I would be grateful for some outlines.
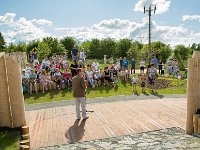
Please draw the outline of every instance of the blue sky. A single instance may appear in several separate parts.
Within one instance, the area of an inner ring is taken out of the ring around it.
[[[33,39],[48,36],[52,36],[60,38],[67,36],[73,36],[81,40],[90,39],[95,37],[99,38],[112,37],[117,39],[126,37],[136,39],[140,36],[144,36],[144,42],[147,42],[147,23],[146,19],[147,15],[142,12],[143,5],[149,6],[149,4],[157,4],[157,9],[156,14],[152,15],[153,23],[152,40],[160,40],[166,43],[174,45],[180,44],[184,44],[186,45],[195,42],[200,42],[200,37],[200,8],[199,10],[200,0],[27,0],[22,0],[18,1],[14,0],[0,0],[1,4],[0,15],[0,31],[2,32],[8,43],[13,42],[24,41],[26,42]],[[181,40],[174,41],[178,38]]]

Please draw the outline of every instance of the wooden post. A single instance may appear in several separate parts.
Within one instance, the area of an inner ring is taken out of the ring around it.
[[[187,92],[187,114],[186,129],[186,133],[188,134],[192,134],[194,133],[193,122],[193,116],[196,112],[198,108],[199,105],[200,107],[200,103],[198,99],[199,97],[200,99],[200,94],[198,94],[198,93],[200,86],[198,83],[200,83],[200,76],[199,78],[200,72],[200,52],[195,52],[194,51],[193,56],[188,62],[188,75]]]
[[[199,134],[200,136],[200,118],[198,118],[198,129],[197,134]]]

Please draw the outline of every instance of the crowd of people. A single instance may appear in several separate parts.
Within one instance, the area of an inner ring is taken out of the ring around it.
[[[78,68],[81,68],[84,73],[83,75],[86,85],[94,88],[97,86],[111,86],[115,88],[117,84],[119,79],[126,82],[131,78],[133,89],[136,93],[136,87],[140,77],[140,82],[143,92],[145,91],[145,87],[147,83],[153,86],[152,87],[151,90],[155,90],[154,84],[159,74],[162,76],[166,75],[167,76],[172,75],[177,78],[181,78],[179,68],[176,60],[168,60],[166,65],[161,61],[160,61],[154,56],[151,61],[151,65],[145,66],[146,62],[142,59],[139,63],[140,73],[138,77],[136,74],[136,62],[133,57],[130,62],[126,57],[123,58],[121,57],[115,61],[112,56],[108,61],[104,56],[104,66],[99,63],[97,59],[94,59],[94,61],[86,61],[86,53],[84,49],[80,49],[80,53],[76,47],[71,50],[72,62],[70,62],[66,54],[59,55],[55,54],[50,58],[46,57],[39,63],[38,58],[37,51],[30,52],[29,57],[29,63],[27,63],[26,68],[22,69],[22,83],[23,91],[32,94],[33,90],[37,93],[39,90],[44,93],[46,90],[57,89],[59,90],[63,88],[72,89],[72,79],[76,74]],[[135,74],[132,77],[131,74]],[[164,73],[166,69],[166,74]]]

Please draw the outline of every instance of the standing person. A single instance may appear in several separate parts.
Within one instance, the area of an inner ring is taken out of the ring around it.
[[[83,76],[83,73],[81,69],[77,69],[77,74],[74,78],[73,76],[72,83],[73,97],[75,98],[76,110],[76,119],[79,120],[81,119],[80,112],[80,104],[82,109],[82,114],[83,120],[85,120],[89,118],[86,113],[86,106],[85,93],[86,87]]]
[[[136,75],[135,73],[132,79],[133,92],[136,93],[137,93],[136,84],[137,86],[138,77],[137,79]]]
[[[114,60],[112,56],[109,60],[110,65],[111,64],[114,64]]]
[[[172,71],[172,60],[171,59],[167,61],[167,74],[170,75],[171,75]]]
[[[120,72],[122,70],[123,66],[123,61],[122,57],[119,58],[120,68]]]
[[[135,62],[134,58],[132,58],[131,65],[131,75],[132,73],[132,69],[134,74],[135,74],[135,70],[136,60]]]
[[[104,68],[105,68],[107,64],[107,61],[106,56],[108,55],[104,55]]]
[[[151,64],[154,64],[154,67],[157,68],[158,60],[155,56],[154,56],[151,61]]]
[[[36,50],[34,50],[33,55],[33,63],[35,66],[36,62],[38,62],[38,54]]]
[[[83,47],[80,52],[80,61],[84,63],[85,63],[85,58],[86,60],[85,55],[86,57],[85,52],[84,48]]]
[[[145,65],[145,61],[142,59],[140,63],[140,73],[144,73]]]
[[[34,52],[30,51],[28,57],[30,63],[33,64],[33,53]]]
[[[78,66],[75,60],[73,60],[71,66],[70,65],[72,76],[72,77],[76,76],[76,71],[78,67]]]
[[[144,74],[142,74],[141,77],[141,84],[142,92],[144,93],[145,92],[146,78]]]
[[[78,49],[76,48],[72,48],[71,52],[72,58],[73,61],[74,59],[77,63],[78,59]]]
[[[129,63],[127,59],[125,58],[127,57],[124,57],[123,64],[124,69],[127,70],[128,70],[128,65]]]
[[[155,91],[156,92],[155,82],[157,74],[157,70],[154,66],[154,64],[151,64],[151,66],[148,71],[149,81],[150,87],[152,92]]]
[[[120,71],[121,70],[120,65],[119,59],[116,63],[115,70]]]
[[[165,69],[163,61],[161,67],[162,67],[161,70],[161,76],[164,76]]]
[[[159,76],[161,74],[162,70],[162,63],[163,65],[162,61],[159,61],[158,68],[159,72]]]

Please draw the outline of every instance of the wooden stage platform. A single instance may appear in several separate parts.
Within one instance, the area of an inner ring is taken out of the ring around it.
[[[157,99],[139,100],[114,102],[110,103],[95,104],[91,104],[87,105],[87,110],[92,110],[95,112],[88,113],[89,119],[85,121],[81,120],[78,122],[75,117],[75,106],[58,107],[39,110],[30,111],[26,111],[26,117],[30,128],[30,132],[31,148],[33,149],[37,148],[71,143],[112,137],[156,130],[167,128],[175,127],[179,127],[185,130],[186,118],[186,98],[172,98],[170,99]]]

